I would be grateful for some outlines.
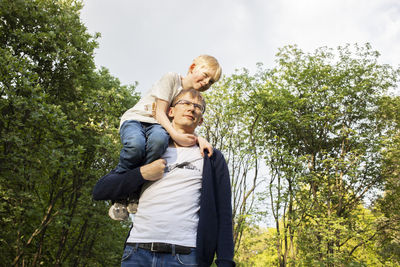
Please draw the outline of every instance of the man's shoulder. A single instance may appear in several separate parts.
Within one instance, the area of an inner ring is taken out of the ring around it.
[[[210,159],[210,160],[214,161],[225,160],[223,153],[219,150],[215,148],[213,148],[213,154]]]
[[[215,148],[213,148],[213,151],[214,155],[222,155],[222,153],[219,149]]]

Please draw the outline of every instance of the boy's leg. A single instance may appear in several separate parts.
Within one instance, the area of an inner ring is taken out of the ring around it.
[[[163,155],[167,148],[169,143],[169,139],[170,137],[169,135],[163,127],[159,124],[152,124],[146,127],[146,135],[147,139],[146,148],[146,155],[144,164],[147,164],[152,162],[158,159]]]
[[[145,130],[141,123],[137,121],[133,120],[129,120],[124,122],[120,129],[120,135],[123,146],[120,153],[120,160],[117,166],[115,171],[119,173],[124,172],[130,169],[140,166],[143,162],[145,155],[146,143]]]

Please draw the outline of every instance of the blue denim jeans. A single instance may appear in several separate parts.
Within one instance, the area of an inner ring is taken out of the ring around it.
[[[120,173],[149,163],[160,158],[167,149],[169,140],[169,135],[160,124],[143,123],[135,120],[128,120],[123,123],[120,129],[120,135],[123,146],[120,153],[120,159],[116,169],[116,172]]]
[[[148,250],[143,249],[134,247],[129,245],[126,245],[122,258],[121,263],[121,267],[156,267],[193,266],[198,266],[196,255],[196,251],[194,247],[191,253],[186,255],[182,254],[166,253],[158,253],[152,252]]]

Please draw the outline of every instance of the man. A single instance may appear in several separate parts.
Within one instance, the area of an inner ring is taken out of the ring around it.
[[[133,226],[127,239],[121,266],[211,266],[216,252],[217,256],[216,262],[218,266],[235,266],[233,258],[232,215],[230,179],[226,162],[220,151],[214,150],[213,156],[209,158],[206,153],[203,159],[197,146],[189,147],[181,147],[172,140],[169,146],[162,158],[144,166],[119,174],[113,171],[99,180],[93,191],[93,199],[98,200],[113,200],[126,198],[143,185],[138,207]],[[168,112],[174,128],[182,134],[193,134],[196,127],[202,123],[205,103],[201,95],[198,91],[192,89],[182,91],[174,100]]]

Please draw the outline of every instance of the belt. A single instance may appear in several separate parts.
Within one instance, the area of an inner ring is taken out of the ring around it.
[[[126,244],[131,246],[140,248],[152,251],[152,252],[163,253],[172,253],[172,249],[173,245],[172,244],[164,243],[131,243],[127,242]],[[182,246],[178,245],[174,245],[175,247],[175,253],[180,254],[190,254],[191,252],[191,247]]]

